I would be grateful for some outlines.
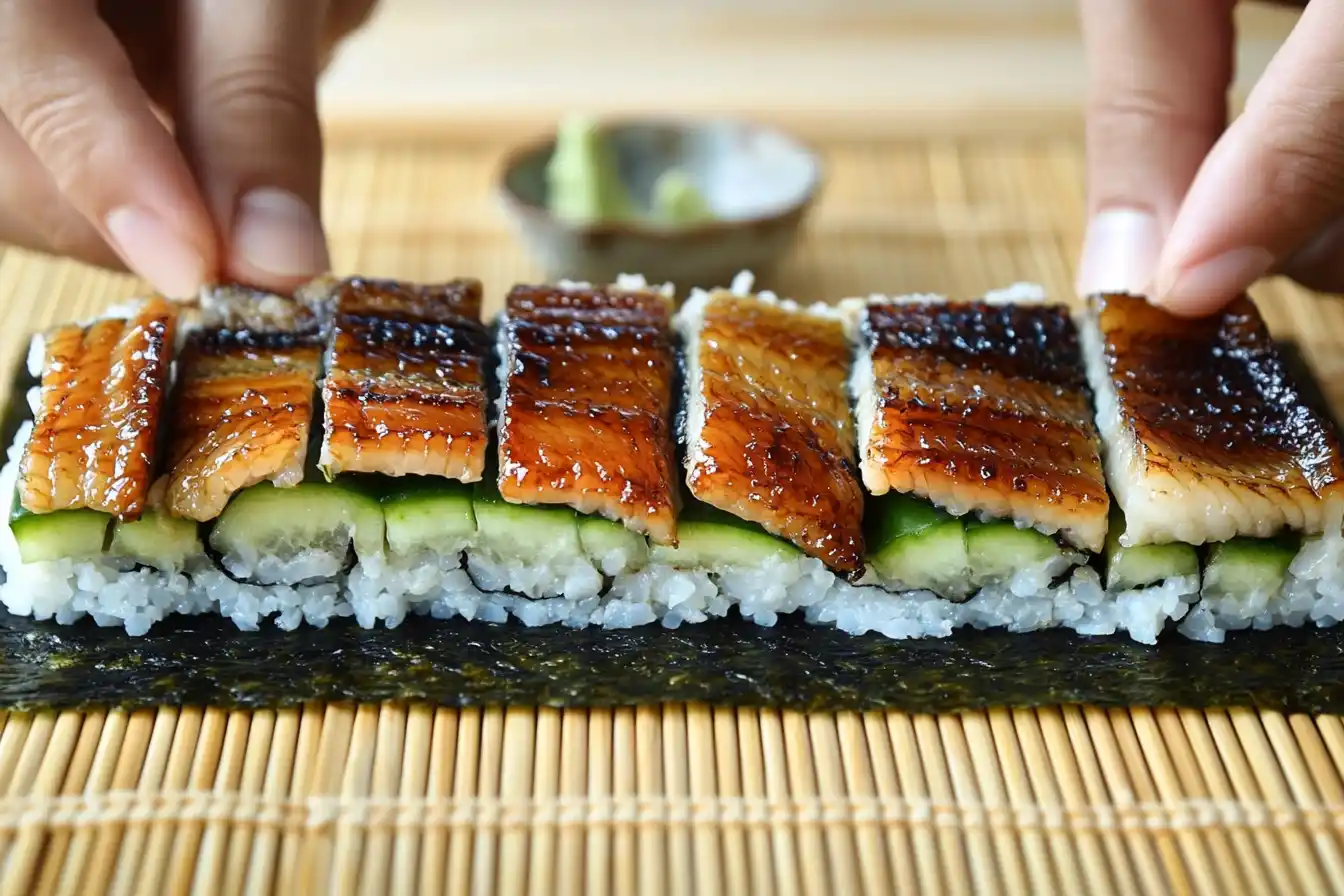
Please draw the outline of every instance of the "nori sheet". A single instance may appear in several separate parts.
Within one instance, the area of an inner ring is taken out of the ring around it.
[[[620,632],[412,618],[395,629],[363,630],[347,619],[318,630],[239,632],[227,618],[176,617],[139,639],[86,622],[67,627],[11,617],[0,619],[0,705],[11,709],[186,704],[263,708],[314,700],[425,700],[447,705],[616,706],[672,701],[821,710],[896,709],[929,712],[991,707],[1086,703],[1105,706],[1255,707],[1307,712],[1344,712],[1344,629],[1286,629],[1232,634],[1223,645],[1199,644],[1176,635],[1153,647],[1118,638],[1088,638],[1061,631],[1020,634],[966,631],[944,640],[894,641],[878,635],[855,637],[790,618],[769,629],[735,618],[668,630],[656,625]]]
[[[172,618],[140,638],[86,621],[68,627],[0,613],[0,708],[15,710],[106,707],[141,708],[167,704],[259,708],[323,701],[425,700],[446,705],[619,706],[675,701],[814,710],[899,710],[924,712],[1084,703],[1103,706],[1249,707],[1311,713],[1344,713],[1344,627],[1236,632],[1223,645],[1198,644],[1172,632],[1152,647],[1121,637],[1086,637],[1062,630],[1019,634],[962,630],[950,638],[897,642],[878,635],[853,636],[791,618],[770,629],[733,618],[668,630],[656,624],[632,630],[541,628],[413,617],[395,629],[364,630],[347,618],[320,629],[240,631],[228,620],[214,616]],[[32,381],[20,370],[0,430],[7,446],[21,421],[24,390]],[[1308,370],[1294,346],[1281,346],[1296,374]],[[1307,398],[1326,409],[1318,390]]]

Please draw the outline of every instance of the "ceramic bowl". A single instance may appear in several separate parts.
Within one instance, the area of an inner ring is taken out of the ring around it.
[[[674,282],[682,295],[692,287],[726,286],[736,273],[747,268],[763,281],[790,248],[821,188],[822,166],[815,152],[784,133],[749,123],[716,120],[696,122],[629,120],[600,123],[614,156],[619,178],[641,209],[648,209],[654,184],[663,172],[675,166],[686,174],[714,212],[714,220],[683,225],[627,221],[576,223],[556,217],[548,210],[546,169],[555,146],[555,135],[512,152],[505,159],[498,184],[505,205],[527,248],[551,280],[563,278],[607,284],[623,273],[640,274],[655,282]]]

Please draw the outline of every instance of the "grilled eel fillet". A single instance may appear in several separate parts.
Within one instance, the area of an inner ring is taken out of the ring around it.
[[[218,517],[234,493],[267,479],[280,487],[297,485],[303,477],[324,341],[324,324],[319,310],[307,303],[235,287],[225,287],[203,297],[201,326],[189,335],[181,358],[163,498],[170,514],[203,522]]]
[[[1193,544],[1223,541],[1236,536],[1267,537],[1287,528],[1311,535],[1339,525],[1344,506],[1344,466],[1338,434],[1328,418],[1304,400],[1254,303],[1245,295],[1211,317],[1181,319],[1133,295],[1102,295],[1091,298],[1084,333],[1100,428],[1106,439],[1108,480],[1126,519],[1124,546],[1177,541]]]
[[[801,308],[792,302],[719,290],[692,296],[677,318],[686,342],[689,399],[686,418],[687,486],[697,499],[760,526],[841,573],[857,577],[863,570],[863,496],[855,469],[854,433],[846,388],[851,350],[845,325],[835,312]]]
[[[1103,549],[1107,529],[1109,502],[1076,327],[1066,306],[1032,301],[949,302],[936,296],[889,300],[876,298],[859,304],[860,355],[855,380],[864,485],[875,496],[891,491],[915,494],[957,515],[973,512],[1060,535],[1076,547],[1095,552]]]
[[[464,279],[428,286],[393,281],[355,278],[339,282],[332,292],[333,332],[327,375],[321,389],[326,412],[319,465],[329,477],[344,472],[376,472],[394,476],[410,474],[439,476],[469,482],[482,478],[488,445],[486,413],[485,362],[490,340],[481,322],[482,286],[477,279]]]
[[[40,398],[32,432],[22,457],[18,499],[24,509],[36,513],[83,508],[107,513],[127,522],[138,519],[145,509],[152,481],[163,406],[167,390],[177,324],[177,310],[167,301],[156,297],[139,303],[125,318],[110,316],[86,326],[60,326],[44,336],[42,347]]]
[[[499,334],[502,392],[499,434],[501,496],[514,503],[567,504],[582,513],[599,514],[662,543],[676,544],[676,486],[672,431],[672,411],[675,359],[670,328],[670,297],[654,290],[606,288],[517,286],[508,295]]]

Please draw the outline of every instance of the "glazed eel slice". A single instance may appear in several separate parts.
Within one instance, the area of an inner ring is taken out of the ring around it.
[[[485,360],[490,341],[481,321],[482,285],[477,279],[460,279],[441,284],[419,285],[396,281],[353,278],[336,283],[330,300],[334,315],[328,371],[321,388],[325,409],[320,466],[330,478],[345,473],[377,473],[397,477],[409,475],[436,476],[467,482],[479,481],[485,468],[488,442],[486,413]]]
[[[1048,302],[1035,290],[1007,289],[973,301],[951,301],[940,296],[874,297],[842,303],[855,318],[858,353],[853,380],[863,483],[868,492],[867,539],[871,567],[880,585],[895,590],[926,590],[957,601],[987,585],[1013,582],[1043,595],[1051,578],[1103,548],[1108,528],[1109,501],[1075,323],[1066,305]]]
[[[687,487],[695,499],[739,519],[753,523],[845,576],[858,577],[864,569],[863,496],[855,465],[854,431],[846,388],[852,355],[844,319],[828,306],[805,307],[770,295],[722,289],[694,294],[677,316],[685,345],[688,395],[685,427]]]
[[[257,483],[269,482],[282,487],[297,485],[303,479],[323,350],[324,322],[315,307],[298,301],[230,285],[209,291],[202,298],[200,325],[188,334],[180,363],[169,446],[165,504],[171,515],[201,522],[217,519],[235,494]]]
[[[1237,536],[1268,537],[1287,529],[1307,534],[1322,534],[1344,495],[1344,457],[1332,423],[1302,399],[1256,306],[1245,296],[1209,318],[1192,320],[1175,317],[1136,295],[1103,295],[1092,298],[1089,316],[1093,384],[1098,396],[1098,420],[1106,437],[1108,479],[1126,520],[1125,546],[1170,542],[1194,544],[1225,541]]]
[[[564,504],[583,514],[596,514],[663,544],[677,543],[677,481],[672,438],[674,357],[670,297],[657,290],[565,286],[561,288],[521,285],[510,291],[500,323],[501,389],[499,428],[499,492],[505,501],[521,504]]]
[[[110,315],[85,326],[68,324],[46,333],[33,356],[40,382],[31,435],[23,451],[18,490],[19,507],[32,514],[81,509],[103,513],[122,521],[138,520],[148,505],[171,366],[179,312],[163,298],[140,301],[122,316]]]

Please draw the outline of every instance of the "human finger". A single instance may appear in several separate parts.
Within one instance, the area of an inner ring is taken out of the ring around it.
[[[153,111],[123,49],[89,0],[14,0],[0,4],[0,53],[7,62],[0,70],[0,110],[47,171],[61,193],[115,249],[128,266],[169,296],[192,296],[211,275],[216,261],[216,241],[212,224],[189,171],[169,133]]]
[[[201,185],[225,242],[223,268],[228,277],[268,288],[285,289],[325,271],[330,264],[320,218],[323,151],[316,104],[319,51],[327,9],[326,0],[251,0],[244,4],[223,0],[186,0],[182,9],[182,49],[177,120],[180,141]]]
[[[1161,257],[1155,299],[1177,314],[1202,315],[1218,310],[1304,245],[1344,209],[1344,0],[1317,0],[1306,7],[1298,23],[1252,91],[1242,114],[1226,131],[1204,163],[1186,197]]]
[[[1148,292],[1164,239],[1177,214],[1183,196],[1201,162],[1225,126],[1227,117],[1226,92],[1233,72],[1233,0],[1082,0],[1080,10],[1087,60],[1087,173],[1089,222],[1080,263],[1077,287],[1081,294],[1109,291]]]

